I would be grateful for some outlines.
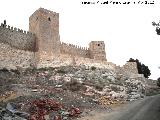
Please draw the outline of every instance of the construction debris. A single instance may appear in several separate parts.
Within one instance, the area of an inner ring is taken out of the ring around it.
[[[101,109],[105,107],[105,111],[106,110],[110,109],[110,106],[116,104],[120,104],[126,101],[131,101],[145,97],[146,83],[144,82],[144,78],[139,78],[126,76],[122,74],[117,74],[113,71],[106,69],[96,69],[92,70],[89,68],[82,66],[77,67],[75,66],[65,66],[57,68],[48,68],[34,69],[36,68],[29,69],[29,68],[19,74],[17,70],[4,71],[0,71],[1,80],[3,80],[1,83],[0,106],[1,106],[0,113],[0,119],[5,120],[67,120],[74,120],[78,117],[81,117],[81,113],[84,111],[90,111],[93,109]]]

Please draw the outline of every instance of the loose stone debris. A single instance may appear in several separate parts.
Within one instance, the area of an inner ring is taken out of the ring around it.
[[[23,71],[17,70],[0,70],[0,118],[2,120],[75,120],[78,118],[88,114],[91,110],[99,110],[103,109],[107,111],[111,110],[112,105],[121,104],[125,103],[127,101],[132,101],[144,98],[146,94],[147,83],[144,77],[133,77],[123,74],[116,73],[112,70],[95,68],[95,69],[83,66],[64,66],[56,68],[42,68],[38,69],[34,68],[29,68]]]

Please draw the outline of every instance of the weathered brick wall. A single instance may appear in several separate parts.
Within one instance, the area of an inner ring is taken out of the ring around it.
[[[105,44],[104,41],[91,41],[89,44],[89,48],[90,58],[98,60],[106,60],[104,61],[108,60],[106,58],[105,48]]]
[[[66,65],[82,65],[99,67],[103,67],[115,70],[116,71],[122,73],[130,74],[130,73],[134,74],[138,74],[138,71],[135,63],[128,63],[121,67],[117,67],[115,64],[107,62],[105,50],[105,45],[104,41],[91,41],[89,45],[89,48],[82,47],[70,44],[63,43],[60,42],[59,27],[59,13],[47,10],[43,8],[40,8],[32,14],[29,19],[29,32],[24,31],[19,29],[8,26],[5,24],[1,24],[0,29],[0,66],[1,68],[6,67],[10,68],[18,66],[26,67],[33,63],[37,63],[39,68],[40,67],[52,67]]]
[[[27,51],[21,50],[20,50],[13,48],[9,45],[2,43],[0,43],[0,69],[4,68],[11,69],[16,69],[16,66],[27,68],[28,67],[32,64],[34,64],[34,52]]]
[[[133,73],[134,74],[138,74],[137,63],[135,62],[127,62],[124,66],[123,64],[123,68],[125,72]]]
[[[110,62],[98,60],[91,59],[77,56],[73,56],[68,54],[62,54],[60,55],[55,57],[51,60],[50,61],[46,60],[46,61],[43,60],[39,62],[37,66],[38,68],[45,67],[57,67],[62,66],[73,65],[78,66],[80,65],[91,66],[89,67],[94,66],[100,68],[105,68],[113,70],[115,70],[116,65]]]
[[[52,58],[51,56],[57,56],[55,55],[60,54],[60,44],[59,27],[59,13],[58,13],[44,9],[45,8],[40,8],[37,10],[30,16],[29,21],[29,31],[35,34],[36,36],[36,47],[38,51],[37,55],[37,59],[48,59],[48,60]]]
[[[89,49],[83,47],[77,46],[70,44],[63,43],[60,42],[59,27],[59,13],[54,12],[43,8],[40,8],[37,10],[30,16],[29,21],[29,31],[30,31],[36,35],[36,47],[38,50],[37,54],[37,58],[40,62],[40,59],[44,59],[45,62],[46,57],[48,60],[53,58],[49,56],[56,56],[59,54],[65,54],[73,56],[77,56],[81,57],[94,59],[97,60],[102,60],[106,61],[105,46],[104,41],[92,41],[90,45]]]
[[[92,59],[88,58],[79,57],[75,57],[74,59],[75,63],[75,65],[81,65],[92,66],[100,68],[104,68],[108,69],[115,70],[116,65],[110,62],[99,60]]]
[[[87,58],[91,57],[89,55],[89,53],[88,48],[84,47],[76,46],[78,45],[69,44],[62,42],[61,45],[60,50],[62,55],[63,54],[67,54],[73,56],[77,56]]]
[[[32,33],[24,31],[19,29],[4,25],[5,24],[1,24],[0,29],[0,43],[4,43],[8,44],[13,47],[18,49],[25,50],[34,51],[35,47],[35,37]]]
[[[69,55],[65,54],[57,56],[53,56],[55,57],[49,60],[40,59],[40,60],[37,64],[37,68],[50,67],[56,67],[63,66],[72,65],[72,59]]]
[[[136,77],[141,76],[143,75],[138,74],[137,64],[134,62],[127,62],[125,65],[121,66],[116,66],[116,73],[118,74],[122,74],[126,76],[130,76],[131,78],[131,76],[135,77],[136,75]]]

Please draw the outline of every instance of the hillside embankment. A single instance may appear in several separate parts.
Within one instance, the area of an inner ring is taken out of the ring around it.
[[[38,69],[34,68],[30,68],[24,69],[20,68],[16,70],[0,69],[0,107],[1,105],[0,114],[0,118],[6,119],[27,120],[52,120],[50,119],[59,120],[68,120],[75,119],[79,117],[83,118],[93,111],[104,111],[108,112],[117,106],[123,105],[124,103],[141,99],[145,98],[146,94],[149,94],[150,87],[149,89],[147,82],[142,78],[135,78],[123,75],[124,74],[117,74],[112,70],[93,67],[79,66],[61,66],[63,67],[51,68],[42,68]],[[153,90],[157,90],[156,86]]]

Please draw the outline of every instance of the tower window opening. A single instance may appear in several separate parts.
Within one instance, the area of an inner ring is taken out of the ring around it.
[[[49,16],[48,21],[51,21],[51,18]]]
[[[100,46],[100,44],[97,45]]]

